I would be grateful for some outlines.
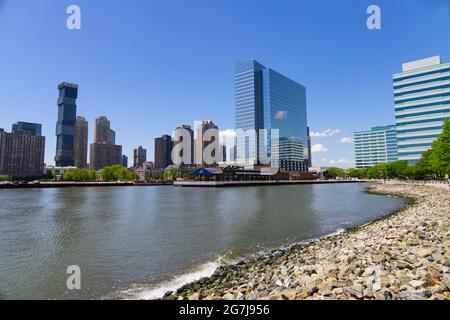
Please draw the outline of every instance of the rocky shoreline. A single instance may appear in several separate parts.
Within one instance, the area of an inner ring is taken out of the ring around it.
[[[303,245],[295,245],[286,250],[274,250],[271,254],[248,261],[243,261],[236,264],[220,267],[212,276],[184,286],[175,292],[168,292],[163,299],[170,300],[332,300],[366,299],[389,300],[397,299],[420,300],[426,299],[441,300],[450,300],[450,190],[440,189],[431,187],[404,185],[374,185],[368,191],[373,193],[398,196],[410,199],[410,204],[404,209],[360,227],[348,230],[344,233],[322,239]]]

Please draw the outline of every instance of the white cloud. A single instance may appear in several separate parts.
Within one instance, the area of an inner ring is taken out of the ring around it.
[[[337,160],[330,160],[329,163],[330,165],[342,167],[349,167],[354,166],[355,162],[350,160],[344,159],[341,159]]]
[[[278,111],[275,116],[275,119],[280,120],[282,120],[286,118],[288,114],[288,112],[286,111]]]
[[[330,137],[335,135],[341,132],[341,129],[327,129],[321,132],[312,132],[310,133],[311,137]]]
[[[353,138],[349,137],[345,137],[341,139],[340,142],[340,143],[344,144],[353,143]]]
[[[345,159],[342,159],[338,160],[330,160],[330,164],[352,164],[355,162]]]
[[[326,151],[328,151],[328,147],[327,149],[323,144],[317,144],[313,145],[311,149],[312,153],[328,152]]]

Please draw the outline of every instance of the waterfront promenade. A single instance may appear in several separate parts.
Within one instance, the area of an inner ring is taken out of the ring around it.
[[[450,298],[450,190],[417,185],[395,184],[378,184],[371,187],[370,191],[377,194],[401,196],[411,199],[410,205],[394,214],[357,228],[303,245],[296,245],[287,250],[278,250],[258,258],[219,268],[212,277],[185,286],[174,293],[166,295],[165,299],[214,300],[280,300],[367,299],[387,300],[396,299],[427,299],[446,300]]]

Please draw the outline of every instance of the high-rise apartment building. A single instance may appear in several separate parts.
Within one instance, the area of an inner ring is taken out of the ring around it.
[[[396,127],[392,125],[387,126],[375,127],[368,131],[354,132],[354,142],[355,154],[356,168],[360,169],[363,168],[367,168],[382,163],[390,163],[398,160],[396,131]]]
[[[78,93],[78,85],[66,82],[62,82],[58,87],[59,92],[58,105],[58,119],[56,127],[57,144],[56,149],[55,162],[57,167],[63,167],[74,166],[75,161],[74,156],[75,125],[76,121],[76,110],[77,108],[76,101]]]
[[[109,166],[118,164],[122,164],[122,146],[113,144],[115,141],[115,133],[110,127],[110,121],[106,117],[102,116],[95,120],[94,135],[94,143],[91,144],[90,149],[90,168],[94,170],[99,170],[106,166]],[[112,131],[114,133],[112,136]]]
[[[141,167],[147,160],[147,150],[145,149],[141,146],[140,146],[136,149],[134,149],[133,160],[133,167],[136,168]]]
[[[170,165],[173,164],[171,155],[172,153],[173,144],[172,137],[169,135],[163,135],[163,136],[155,139],[155,161],[154,165],[156,169],[164,169]]]
[[[104,143],[94,143],[90,145],[90,168],[93,170],[99,170],[107,166],[116,165],[122,165],[122,145],[115,145]]]
[[[88,123],[84,117],[78,116],[76,119],[76,125],[74,145],[74,166],[78,168],[87,168],[87,162],[88,140]]]
[[[14,177],[41,177],[44,172],[45,137],[39,135],[34,135],[31,131],[27,130],[22,131],[18,130],[11,133],[8,133],[0,129],[0,175],[6,175]]]
[[[112,131],[110,127],[110,121],[104,116],[100,116],[99,118],[95,119],[94,134],[94,143],[98,143],[101,144],[103,143],[112,144],[111,138],[112,140],[113,136],[115,141],[115,134],[113,135],[111,131]]]
[[[419,161],[423,153],[430,149],[434,140],[437,138],[442,131],[444,119],[450,118],[450,63],[442,63],[439,56],[428,58],[403,64],[401,73],[397,73],[393,75],[393,80],[398,147],[398,154],[399,160],[406,160],[411,163]]]
[[[266,67],[254,60],[240,60],[236,62],[235,75],[235,125],[237,132],[237,153],[236,157],[238,162],[253,163],[267,162],[268,158],[272,165],[278,165],[285,170],[296,171],[308,171],[308,147],[307,124],[306,91],[305,87],[277,72],[272,69]],[[278,138],[270,133],[272,129],[278,130]],[[261,129],[266,129],[265,133],[259,138]],[[245,135],[239,134],[239,131],[246,131]]]

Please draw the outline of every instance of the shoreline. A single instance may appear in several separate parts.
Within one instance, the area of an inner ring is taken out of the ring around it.
[[[23,184],[19,185],[7,184],[0,184],[0,189],[35,189],[58,188],[71,188],[94,187],[131,187],[136,186],[140,187],[153,186],[170,186],[174,183],[157,183],[123,182],[41,182],[38,184]]]
[[[450,300],[450,223],[449,204],[450,194],[448,190],[427,187],[400,185],[372,185],[365,192],[381,195],[403,197],[406,201],[405,207],[357,227],[349,228],[339,233],[277,249],[256,258],[244,259],[236,263],[219,266],[212,276],[183,286],[174,292],[167,292],[162,299],[169,300],[273,300],[375,299],[379,300],[404,299],[425,299]]]
[[[75,182],[71,181],[51,182],[41,182],[37,184],[30,183],[28,184],[0,184],[0,189],[34,189],[57,188],[106,187],[129,187],[136,186],[140,187],[157,186],[171,186],[187,188],[191,187],[196,188],[213,188],[236,187],[265,186],[272,186],[308,184],[321,184],[364,183],[371,182],[364,180],[328,180],[298,181],[246,181],[224,182],[175,182],[171,181],[163,182],[152,182],[148,183],[144,182],[134,182],[130,181],[116,182]]]

